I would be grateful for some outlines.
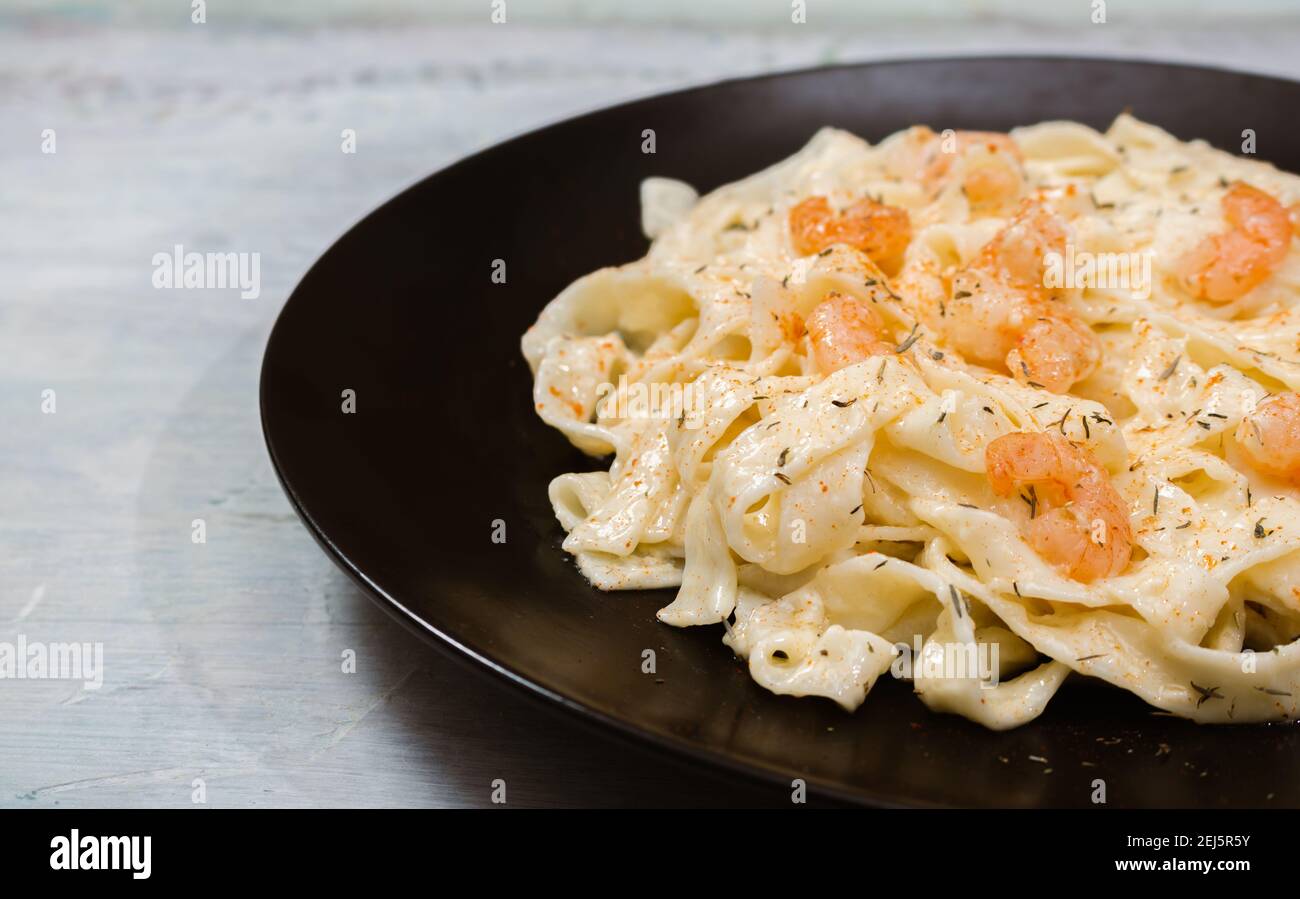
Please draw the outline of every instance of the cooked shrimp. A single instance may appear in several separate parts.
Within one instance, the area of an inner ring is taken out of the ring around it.
[[[1007,134],[978,131],[956,131],[949,139],[928,129],[916,129],[906,152],[914,154],[915,176],[930,194],[934,194],[950,180],[954,163],[963,158],[967,163],[962,172],[962,192],[973,205],[1005,202],[1017,198],[1024,188],[1023,156],[1014,141]]]
[[[1300,396],[1295,393],[1285,393],[1271,396],[1259,403],[1254,411],[1243,419],[1236,432],[1236,440],[1246,461],[1255,469],[1265,474],[1300,485]]]
[[[1083,322],[1075,316],[1054,315],[1038,318],[1018,337],[1015,347],[1007,354],[1006,363],[1009,370],[1024,380],[1039,384],[1049,391],[1063,394],[1074,384],[1095,371],[1101,360],[1101,348],[1097,335]]]
[[[1243,182],[1235,182],[1221,200],[1224,216],[1229,226],[1228,230],[1209,236],[1180,259],[1175,266],[1185,288],[1196,297],[1214,302],[1229,302],[1242,296],[1262,283],[1279,267],[1289,251],[1292,234],[1292,221],[1288,212],[1274,197]]]
[[[884,327],[882,319],[869,302],[832,291],[811,313],[806,324],[815,365],[819,373],[826,375],[875,355],[894,352],[894,346],[884,339]]]
[[[1064,254],[1069,234],[1066,223],[1045,204],[1027,200],[1005,228],[1000,231],[983,248],[971,268],[991,274],[1000,281],[1027,292],[1032,292],[1036,299],[1046,297],[1047,291],[1044,285],[1045,256],[1049,253]]]
[[[992,368],[1003,364],[1016,379],[1060,393],[1095,370],[1101,359],[1100,343],[1089,326],[1053,298],[1044,285],[1044,257],[1048,252],[1064,253],[1067,237],[1066,223],[1041,203],[1027,202],[1016,217],[986,245],[970,265],[955,276],[941,322],[948,341],[970,360]]]
[[[1008,157],[1003,156],[998,164],[988,163],[970,167],[963,181],[963,193],[974,206],[999,203],[1017,198],[1021,192],[1023,184],[1023,177],[1017,165],[1003,161]]]
[[[862,251],[883,268],[895,270],[912,237],[910,220],[906,210],[864,198],[837,215],[833,212],[825,196],[812,196],[790,209],[789,222],[793,246],[798,254],[806,256],[821,252],[834,244],[843,243]]]
[[[1007,497],[1019,493],[1029,516],[1021,525],[1027,541],[1045,560],[1063,570],[1068,577],[1085,583],[1120,574],[1129,563],[1133,543],[1131,525],[1125,506],[1105,470],[1086,449],[1076,446],[1060,435],[1044,432],[1015,432],[998,437],[986,446],[985,461],[989,481],[997,495]]]

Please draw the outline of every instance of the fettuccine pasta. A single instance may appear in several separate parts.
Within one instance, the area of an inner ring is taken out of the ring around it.
[[[718,625],[757,683],[776,693],[830,698],[850,710],[909,652],[914,690],[927,706],[1003,729],[1034,719],[1072,672],[1126,689],[1159,709],[1207,723],[1294,719],[1300,691],[1300,255],[1293,249],[1300,178],[1121,115],[1104,135],[1074,122],[1050,122],[1001,134],[907,129],[875,145],[828,128],[787,161],[701,197],[682,182],[652,178],[643,185],[643,226],[653,241],[644,259],[585,275],[555,298],[523,337],[538,415],[591,457],[613,456],[607,470],[562,474],[548,488],[569,554],[599,590],[676,588],[676,598],[657,614],[668,626]],[[952,646],[985,651],[993,670],[951,672],[944,663]]]

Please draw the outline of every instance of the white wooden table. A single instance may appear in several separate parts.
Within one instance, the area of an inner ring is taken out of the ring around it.
[[[893,25],[861,34],[783,25],[748,31],[468,25],[395,29],[249,30],[210,24],[162,30],[50,22],[35,30],[0,26],[0,530],[0,641],[101,642],[105,680],[97,691],[68,680],[0,680],[0,806],[192,806],[198,793],[208,806],[487,805],[493,779],[506,780],[508,806],[788,802],[788,793],[727,781],[599,735],[441,657],[392,624],[332,566],[292,514],[267,461],[258,421],[257,382],[261,352],[277,310],[310,263],[357,218],[408,184],[462,155],[538,125],[629,97],[736,74],[874,57],[1008,50],[1164,57],[1300,76],[1297,21],[1165,30],[1082,22],[1076,27]],[[261,296],[245,300],[232,290],[156,290],[151,257],[178,244],[194,250],[260,252]],[[357,133],[356,155],[341,153],[341,130]],[[356,674],[341,672],[341,653],[356,651]],[[44,130],[53,129],[57,153],[41,153]],[[206,543],[191,542],[194,519],[206,524]],[[55,413],[41,410],[46,390],[54,391]]]

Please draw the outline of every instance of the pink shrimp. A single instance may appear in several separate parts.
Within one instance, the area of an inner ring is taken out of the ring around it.
[[[796,252],[804,256],[820,253],[834,244],[843,243],[862,251],[878,265],[891,271],[896,270],[912,237],[910,219],[906,210],[864,198],[837,215],[833,212],[826,196],[812,196],[790,209],[789,221],[792,243]]]
[[[1045,315],[1036,319],[1019,335],[1013,348],[1006,356],[1006,367],[1020,379],[1037,384],[1052,392],[1063,393],[1097,368],[1101,360],[1101,346],[1096,334],[1080,319],[1072,315],[1062,315],[1059,310],[1051,310],[1057,314]]]
[[[1015,218],[986,245],[968,267],[956,275],[941,321],[947,338],[967,359],[991,367],[1002,365],[1018,380],[1060,393],[1095,370],[1101,359],[1100,344],[1092,330],[1069,310],[1054,300],[1044,285],[1044,257],[1049,253],[1064,253],[1067,237],[1066,224],[1042,203],[1027,201]]]
[[[1262,283],[1276,271],[1289,251],[1293,227],[1289,213],[1274,197],[1243,182],[1235,182],[1221,200],[1224,217],[1229,226],[1227,230],[1207,237],[1175,264],[1174,269],[1181,277],[1183,285],[1194,296],[1214,302],[1229,302],[1242,296]]]
[[[809,315],[806,325],[815,365],[819,373],[826,375],[875,355],[894,352],[894,346],[884,339],[884,326],[881,318],[869,302],[832,291]]]
[[[1245,417],[1237,428],[1235,436],[1243,457],[1257,471],[1300,486],[1300,395],[1288,392],[1271,396],[1260,402],[1254,411]]]
[[[1064,571],[1068,577],[1086,583],[1120,574],[1130,562],[1133,542],[1131,524],[1123,501],[1111,483],[1108,474],[1089,452],[1060,436],[1045,432],[1016,432],[1003,435],[990,442],[985,451],[986,472],[995,494],[1006,497],[1019,493],[1026,506],[1028,518],[1020,525],[1028,542],[1045,560]]]
[[[949,138],[936,134],[928,128],[919,128],[911,133],[905,151],[913,161],[914,175],[931,195],[951,180],[954,163],[960,158],[968,162],[962,173],[962,192],[973,205],[997,204],[1017,198],[1024,188],[1023,155],[1015,142],[1007,134],[981,131],[955,131]]]

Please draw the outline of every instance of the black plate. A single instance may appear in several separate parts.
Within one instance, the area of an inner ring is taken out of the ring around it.
[[[1072,680],[1037,722],[999,734],[956,717],[931,714],[901,683],[882,682],[853,716],[824,700],[776,697],[756,685],[720,640],[720,627],[673,630],[653,618],[670,592],[603,595],[589,587],[559,546],[563,534],[546,499],[546,483],[558,473],[598,467],[535,418],[518,338],[548,300],[582,273],[641,257],[648,245],[639,230],[638,184],[647,175],[677,176],[706,191],[794,153],[823,124],[845,128],[873,141],[910,124],[998,130],[1059,117],[1103,128],[1124,108],[1177,134],[1239,152],[1244,128],[1255,130],[1260,155],[1288,170],[1300,170],[1300,83],[1175,65],[1078,59],[988,58],[909,61],[821,69],[732,82],[643,100],[581,117],[508,141],[429,177],[364,218],[317,262],[290,297],[268,342],[261,379],[262,420],[271,457],[293,505],[332,558],[400,619],[547,699],[665,747],[787,783],[796,776],[839,798],[891,805],[1088,806],[1096,778],[1104,779],[1110,806],[1300,806],[1300,735],[1292,726],[1208,727],[1160,715],[1123,692]],[[658,674],[641,673],[642,651],[657,650]],[[657,154],[641,153],[644,129],[655,129]],[[343,390],[356,391],[356,414],[341,413]],[[507,283],[490,280],[496,258],[506,261]],[[507,543],[491,542],[495,519],[506,522]]]

